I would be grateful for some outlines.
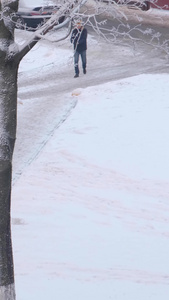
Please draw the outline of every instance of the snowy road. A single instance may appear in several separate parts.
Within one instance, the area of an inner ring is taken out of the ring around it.
[[[166,67],[166,63],[164,53],[159,58],[159,52],[144,44],[139,45],[135,52],[130,46],[126,45],[105,44],[103,40],[98,40],[97,36],[89,35],[88,42],[88,52],[87,75],[81,75],[79,79],[74,79],[73,56],[72,46],[70,44],[69,39],[58,43],[53,43],[46,41],[41,41],[24,59],[20,66],[19,79],[18,123],[16,147],[15,148],[13,164],[13,183],[16,180],[26,166],[37,156],[56,127],[63,122],[72,109],[76,104],[72,98],[72,103],[65,98],[65,93],[71,93],[76,89],[96,85],[113,80],[124,78],[140,74],[162,72]],[[18,31],[17,36],[18,42],[22,43],[26,35],[31,35],[28,32]],[[54,33],[51,38],[56,38]]]

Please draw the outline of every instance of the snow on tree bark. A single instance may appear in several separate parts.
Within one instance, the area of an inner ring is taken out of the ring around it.
[[[15,298],[15,289],[14,284],[10,284],[12,285],[4,286],[0,287],[0,299],[3,300],[15,300],[16,296]]]

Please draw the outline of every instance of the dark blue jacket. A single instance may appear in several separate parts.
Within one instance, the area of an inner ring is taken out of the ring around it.
[[[79,29],[75,28],[72,32],[71,39],[71,43],[75,44],[74,45],[74,50],[75,50],[79,53],[84,52],[82,51],[87,50],[87,29],[83,27]]]

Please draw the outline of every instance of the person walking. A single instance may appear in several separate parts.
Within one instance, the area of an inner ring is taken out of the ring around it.
[[[86,57],[87,43],[87,29],[83,26],[81,21],[76,22],[76,26],[72,32],[71,39],[71,43],[73,43],[74,47],[74,62],[75,74],[74,78],[80,77],[79,76],[79,55],[81,56],[82,66],[84,75],[85,73],[86,75],[86,65],[87,61]]]

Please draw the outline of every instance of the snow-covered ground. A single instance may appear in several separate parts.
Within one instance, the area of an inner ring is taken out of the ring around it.
[[[66,121],[53,130],[38,154],[24,170],[13,186],[12,197],[12,231],[15,271],[16,290],[17,300],[75,299],[102,300],[167,300],[169,296],[169,265],[168,261],[169,243],[169,161],[168,157],[169,137],[169,131],[168,74],[145,74],[84,88],[78,87],[64,93],[65,103],[76,103]],[[35,61],[35,57],[42,55],[46,67],[47,57],[44,47],[37,47],[26,56],[20,67],[20,72],[31,72],[35,75],[36,64],[32,64],[32,70],[28,62]],[[31,113],[32,105],[36,102],[31,99],[19,99],[18,108],[18,126],[20,126],[25,110]],[[60,56],[60,48],[54,47],[54,52],[50,51],[50,61],[52,73],[52,56],[54,62],[58,53],[60,66],[65,64],[65,56]],[[31,127],[32,133],[27,139],[27,147],[36,147],[36,141],[33,146],[31,138],[34,128],[32,121]],[[84,76],[74,80],[87,80],[88,73]],[[67,50],[71,56],[71,49]],[[39,122],[39,128],[43,125]]]

